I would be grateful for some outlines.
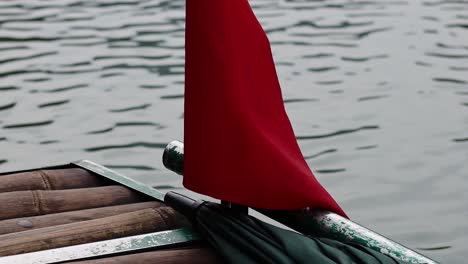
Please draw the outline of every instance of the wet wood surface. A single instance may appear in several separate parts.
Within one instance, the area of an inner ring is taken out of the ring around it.
[[[105,207],[83,210],[67,212],[30,217],[24,217],[0,221],[0,235],[47,227],[72,223],[96,219],[140,210],[148,208],[158,208],[166,205],[162,203],[154,201],[152,202],[148,202],[129,204]]]
[[[137,193],[122,186],[104,186],[106,187],[85,188],[81,189],[59,190],[48,191],[38,190],[0,193],[0,220],[56,213],[102,207],[146,201],[149,199],[145,196]]]
[[[0,192],[8,192],[30,190],[56,190],[73,189],[94,187],[106,185],[109,181],[99,176],[80,168],[72,168],[68,169],[40,170],[17,173],[0,176]]]
[[[224,263],[222,259],[217,255],[213,249],[206,247],[201,248],[176,249],[168,250],[160,250],[142,253],[121,256],[98,259],[84,261],[70,262],[68,263],[73,264],[130,264],[128,263],[137,264],[172,264],[176,263],[205,264],[211,264]]]
[[[159,231],[179,228],[189,226],[188,222],[171,208],[167,207],[156,208],[150,208],[128,213],[92,220],[62,225],[43,228],[22,232],[0,235],[0,256],[4,256],[31,252],[80,244],[112,239],[117,238]]]

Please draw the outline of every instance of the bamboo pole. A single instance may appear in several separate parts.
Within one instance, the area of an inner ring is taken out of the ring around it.
[[[107,180],[83,169],[79,168],[72,168],[68,169],[38,170],[4,175],[0,177],[0,193],[27,190],[53,190],[72,189],[94,187],[106,185],[108,182]]]
[[[164,206],[162,203],[154,201],[155,202],[148,202],[129,204],[82,210],[45,215],[23,218],[18,218],[0,221],[0,235],[18,232],[47,227],[72,223],[96,219],[126,213],[148,208],[158,208]]]
[[[199,248],[173,249],[167,250],[160,250],[142,253],[106,258],[85,261],[69,262],[75,264],[126,264],[130,263],[135,264],[152,264],[156,263],[161,264],[184,264],[188,263],[193,264],[209,264],[226,263],[216,253],[213,249],[205,247],[201,247]]]
[[[38,229],[16,233],[0,235],[0,256],[5,256],[25,253],[80,244],[112,239],[140,234],[184,227],[189,225],[186,219],[169,207],[162,207],[157,209],[150,208],[128,213],[92,220]]]
[[[91,188],[64,190],[44,191],[40,190],[34,191],[20,191],[16,192],[0,193],[0,220],[22,217],[34,216],[48,214],[94,208],[139,202],[148,200],[148,198],[125,187],[121,186],[107,186]]]

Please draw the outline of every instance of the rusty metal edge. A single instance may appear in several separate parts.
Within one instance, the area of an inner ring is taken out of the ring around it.
[[[4,257],[0,258],[0,264],[7,264],[15,263],[28,264],[38,264],[61,263],[71,261],[110,256],[118,254],[135,252],[144,250],[153,249],[170,246],[181,245],[188,242],[201,240],[200,236],[190,228],[182,228],[178,229],[158,232],[115,239],[78,245],[28,253]]]

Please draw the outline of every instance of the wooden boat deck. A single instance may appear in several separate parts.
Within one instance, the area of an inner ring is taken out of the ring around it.
[[[1,257],[52,249],[149,233],[186,227],[190,226],[189,222],[182,216],[166,205],[151,198],[84,169],[70,165],[51,168],[0,174],[0,263],[4,263]],[[171,246],[161,249],[103,258],[78,261],[72,263],[221,263],[222,261],[210,247],[202,242]]]
[[[165,194],[150,187],[93,162],[84,160],[67,165],[18,172],[0,173],[0,264],[7,263],[37,264],[42,263],[219,263],[224,262],[191,226],[187,219],[160,201],[165,200]],[[347,243],[355,243],[411,263],[437,263],[401,245],[336,214],[320,210],[277,211],[262,209],[256,210],[304,234],[326,237]],[[177,162],[183,160],[183,151],[171,148]]]

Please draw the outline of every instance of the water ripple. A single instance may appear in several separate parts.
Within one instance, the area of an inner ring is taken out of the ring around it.
[[[378,145],[367,145],[369,146],[364,146],[356,147],[356,150],[363,150],[374,149],[378,147]]]
[[[343,83],[343,81],[341,80],[331,80],[329,81],[320,81],[316,82],[316,84],[321,85],[335,85]]]
[[[438,246],[436,247],[417,247],[417,249],[422,250],[430,251],[439,250],[443,250],[452,248],[452,246]]]
[[[118,109],[110,109],[109,112],[116,113],[126,112],[131,111],[138,110],[142,110],[146,109],[152,105],[150,104],[146,103],[148,104],[144,104],[136,106],[124,108]]]
[[[450,66],[449,69],[455,71],[468,71],[468,67],[462,67],[454,66]]]
[[[167,87],[164,85],[140,85],[139,87],[143,89],[163,89]]]
[[[386,55],[373,55],[375,56],[359,57],[341,57],[341,60],[345,61],[356,62],[366,62],[375,59],[380,59],[387,58],[390,56]]]
[[[360,101],[366,101],[379,99],[386,98],[389,96],[387,95],[377,95],[373,96],[369,96],[361,97],[356,100]]]
[[[29,42],[47,42],[60,41],[67,40],[88,39],[92,39],[97,37],[94,35],[89,35],[73,36],[53,37],[38,37],[34,36],[28,37],[15,37],[1,36],[0,34],[0,42],[22,42],[20,43]]]
[[[338,67],[333,66],[331,67],[325,67],[313,68],[309,68],[308,71],[313,72],[326,72],[336,70],[340,68]]]
[[[313,155],[304,156],[304,159],[308,160],[317,158],[318,157],[328,154],[337,152],[339,150],[335,148],[331,148],[333,149],[329,149],[325,150]]]
[[[0,47],[0,52],[7,51],[22,50],[26,50],[30,48],[27,46],[11,46],[9,47]]]
[[[183,64],[167,65],[143,65],[145,64],[134,65],[127,63],[120,63],[122,64],[117,64],[106,66],[101,69],[105,70],[116,69],[122,70],[139,69],[143,69],[153,73],[158,73],[161,75],[183,75],[184,72],[182,71],[184,66]],[[179,71],[176,70],[179,69]]]
[[[313,54],[303,55],[302,58],[307,59],[314,59],[323,58],[332,57],[335,55],[331,53],[319,53],[317,54]]]
[[[61,101],[57,101],[45,103],[38,105],[39,108],[43,108],[50,107],[58,106],[66,104],[70,102],[70,100],[59,100]]]
[[[297,98],[293,99],[285,99],[283,100],[284,104],[296,103],[303,102],[314,102],[318,101],[318,99],[310,98]]]
[[[462,84],[466,84],[468,83],[467,81],[451,78],[433,78],[434,81],[439,82],[445,83]]]
[[[331,47],[350,48],[355,48],[359,46],[357,44],[345,43],[331,42],[315,43],[303,41],[272,41],[271,44],[276,46],[281,45],[301,46],[305,46],[324,47]]]
[[[3,126],[4,129],[12,129],[25,128],[41,126],[44,126],[52,124],[55,121],[51,120],[47,120],[45,121],[34,122],[24,123],[12,124]]]
[[[74,85],[63,87],[52,89],[46,90],[42,92],[49,93],[56,93],[65,92],[67,91],[79,89],[89,87],[89,84],[76,84],[78,85]]]
[[[101,134],[110,132],[119,127],[154,127],[160,129],[164,127],[160,125],[161,124],[150,122],[118,122],[113,126],[109,128],[91,131],[86,133],[89,134]]]
[[[41,73],[43,71],[39,70],[10,70],[12,71],[0,72],[0,78],[11,77],[17,75],[25,75],[37,73]]]
[[[325,174],[332,174],[337,173],[344,172],[347,170],[343,168],[338,168],[340,169],[323,169],[315,170],[316,173]]]
[[[184,98],[184,94],[177,94],[175,95],[165,95],[160,97],[160,99],[167,100],[179,99],[183,99]]]
[[[44,82],[49,81],[52,79],[48,77],[43,77],[41,78],[28,78],[24,79],[24,82],[36,82],[34,83],[40,82]]]
[[[0,105],[0,111],[8,110],[11,109],[16,106],[17,103],[16,102],[12,102],[14,103],[10,103],[5,105]]]
[[[443,58],[452,59],[466,59],[468,58],[468,54],[449,54],[441,53],[429,52],[424,53],[428,56]]]
[[[450,24],[448,25],[447,26],[447,27],[452,28],[457,28],[468,29],[468,24]]]
[[[130,23],[118,26],[113,27],[109,27],[85,26],[71,26],[70,29],[73,30],[84,30],[103,31],[115,31],[137,27],[150,27],[154,26],[155,27],[167,25],[169,24],[165,22],[151,22],[149,23]]]
[[[453,45],[442,43],[441,44],[440,42],[436,44],[438,48],[439,47],[449,49],[467,49],[468,51],[468,46],[460,45]]]
[[[97,61],[100,60],[125,59],[134,59],[153,60],[161,60],[169,58],[171,58],[171,55],[152,56],[146,56],[128,55],[124,55],[116,56],[109,55],[105,56],[97,56],[92,59]]]
[[[344,135],[361,131],[368,130],[374,130],[379,129],[379,126],[364,126],[354,129],[345,129],[330,133],[318,135],[302,136],[297,136],[296,139],[299,140],[305,140],[318,139],[327,138]]]
[[[60,141],[56,140],[48,140],[46,141],[42,141],[38,143],[41,145],[47,145],[51,144],[60,143]]]
[[[126,144],[121,144],[102,146],[86,148],[85,151],[88,152],[94,152],[107,150],[118,149],[124,149],[140,147],[147,148],[151,148],[164,149],[167,145],[167,143],[161,143],[141,142],[136,142],[132,143]]]
[[[6,63],[19,61],[24,60],[28,60],[36,58],[44,57],[46,56],[58,54],[58,52],[44,52],[46,53],[41,53],[28,56],[21,57],[17,57],[8,59],[0,60],[0,64],[4,64]]]
[[[91,65],[91,62],[89,61],[80,61],[82,62],[69,63],[60,65],[63,67],[72,67],[87,66]]]

